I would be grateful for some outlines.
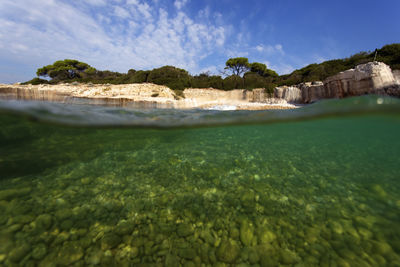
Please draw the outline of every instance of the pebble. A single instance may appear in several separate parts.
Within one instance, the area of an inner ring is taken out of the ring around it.
[[[108,250],[113,248],[117,246],[122,242],[121,237],[113,233],[108,233],[104,235],[101,241],[101,246],[102,250]]]
[[[31,192],[31,188],[19,188],[17,189],[11,189],[1,190],[0,193],[0,201],[3,200],[9,201],[10,200],[15,198],[24,196],[30,193]]]
[[[391,246],[387,243],[382,241],[377,241],[373,242],[373,248],[374,252],[379,253],[377,254],[385,255],[391,252],[392,250]]]
[[[45,230],[49,230],[51,228],[52,224],[52,216],[48,214],[42,214],[37,217],[35,223],[36,221],[36,226]]]
[[[280,252],[280,259],[281,263],[286,264],[294,264],[299,262],[300,260],[300,259],[297,255],[297,254],[287,249],[282,249]]]
[[[240,253],[240,248],[238,244],[235,241],[231,240],[223,240],[217,250],[216,256],[217,256],[220,261],[227,263],[234,263],[236,259],[237,259]]]
[[[268,230],[264,230],[260,231],[259,239],[261,244],[266,244],[271,243],[276,240],[276,235],[272,232]]]
[[[246,246],[250,246],[252,242],[254,234],[254,227],[252,223],[247,220],[243,220],[240,227],[240,239],[242,243]]]
[[[79,260],[83,257],[84,252],[81,246],[75,241],[68,241],[63,244],[58,252],[57,257],[58,264],[63,265],[70,265]]]
[[[183,248],[185,249],[181,249],[178,251],[178,255],[182,258],[191,260],[195,258],[197,254],[195,250],[192,248]]]
[[[32,249],[30,245],[26,243],[25,243],[11,250],[8,256],[11,261],[17,263],[21,261],[31,250]]]
[[[46,245],[42,243],[36,245],[35,246],[32,252],[32,258],[36,260],[41,260],[46,255],[47,251]]]
[[[193,234],[194,231],[193,226],[190,225],[185,223],[183,223],[179,225],[177,229],[177,233],[179,237],[186,237],[192,234]]]

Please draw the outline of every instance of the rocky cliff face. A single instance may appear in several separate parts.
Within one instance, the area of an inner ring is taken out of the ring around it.
[[[185,105],[185,103],[190,103],[191,106],[197,107],[201,107],[213,105],[229,104],[232,105],[241,105],[247,103],[276,104],[279,105],[286,105],[287,103],[284,99],[280,98],[274,98],[269,95],[264,88],[254,89],[251,91],[242,89],[238,89],[227,91],[220,90],[211,88],[188,88],[184,90],[184,98],[179,105]]]
[[[298,87],[294,86],[283,86],[275,88],[274,92],[274,96],[277,98],[279,98],[283,99],[288,102],[299,103],[303,102],[302,101],[302,93],[300,89]]]
[[[284,108],[294,108],[295,106],[289,104],[283,99],[272,98],[263,88],[250,91],[241,89],[229,91],[218,90],[213,88],[201,89],[186,88],[183,93],[185,97],[181,99],[168,87],[146,83],[144,84],[104,85],[80,84],[37,85],[0,85],[0,99],[14,99],[51,101],[68,103],[93,104],[112,106],[126,106],[136,108],[211,108],[217,106],[229,106],[236,109],[261,109]]]
[[[275,90],[275,96],[283,98],[289,102],[300,103],[309,103],[326,98],[341,98],[351,96],[355,96],[367,94],[381,94],[395,96],[400,96],[400,72],[398,71],[393,72],[386,64],[379,62],[370,62],[365,64],[359,65],[352,69],[346,70],[328,78],[323,82],[303,83],[293,87],[277,87]],[[301,98],[299,95],[298,91],[293,88],[297,88],[300,92]],[[292,92],[288,94],[287,91]]]
[[[387,87],[396,85],[396,81],[390,67],[383,63],[379,62],[369,62],[369,63],[356,66],[355,69],[351,69],[333,76],[326,79],[324,83],[327,95],[327,97],[339,97],[354,96],[372,93],[377,93]]]
[[[312,82],[308,82],[300,84],[299,87],[302,93],[302,103],[309,103],[314,102],[325,97],[325,90],[324,85],[322,81],[316,81]]]
[[[0,99],[13,99],[30,100],[49,101],[69,103],[82,103],[115,106],[129,106],[137,108],[174,108],[176,95],[172,90],[167,87],[148,83],[142,84],[128,84],[120,85],[98,84],[69,84],[47,85],[8,85],[4,84],[0,85]]]
[[[393,73],[393,75],[395,79],[397,84],[400,84],[400,70],[394,70]]]

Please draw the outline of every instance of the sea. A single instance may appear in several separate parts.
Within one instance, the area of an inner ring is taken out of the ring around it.
[[[73,104],[32,101],[0,100],[0,266],[293,266],[400,266],[400,99],[372,95],[351,98],[325,100],[293,110],[269,110],[259,111],[139,109],[93,105],[89,103]]]

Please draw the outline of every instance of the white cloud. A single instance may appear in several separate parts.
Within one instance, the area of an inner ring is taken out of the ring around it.
[[[73,58],[86,62],[100,69],[108,69],[118,71],[126,71],[131,68],[140,69],[149,69],[166,65],[172,65],[183,68],[193,72],[200,70],[199,61],[214,52],[225,44],[226,38],[226,27],[216,25],[210,21],[197,21],[180,11],[173,15],[169,14],[166,10],[154,7],[136,0],[123,1],[131,5],[114,6],[108,3],[107,7],[98,13],[90,14],[86,9],[73,5],[68,2],[43,0],[19,0],[17,5],[16,0],[0,0],[0,7],[0,53],[0,68],[3,62],[12,62],[16,64],[29,65],[37,68],[60,59]],[[136,10],[136,16],[132,10]]]
[[[85,0],[87,3],[95,6],[104,6],[106,5],[106,1],[104,0]]]
[[[127,3],[129,5],[138,5],[139,3],[139,1],[137,0],[127,0],[126,4]]]
[[[189,0],[175,0],[174,5],[177,9],[180,9],[185,6],[188,1]]]
[[[284,54],[283,47],[281,44],[271,45],[264,45],[260,44],[253,48],[257,51],[261,53],[270,54],[274,54],[278,53],[283,55]]]
[[[276,46],[275,44],[275,50],[283,54],[284,54],[283,48],[281,44],[277,44]]]
[[[115,15],[119,17],[120,18],[124,19],[129,17],[130,16],[129,12],[125,9],[119,6],[116,6],[114,9],[114,11]]]

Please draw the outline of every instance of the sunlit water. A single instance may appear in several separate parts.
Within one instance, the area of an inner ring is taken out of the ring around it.
[[[362,97],[343,100],[325,101],[293,111],[209,111],[135,110],[79,105],[68,105],[37,102],[0,102],[0,266],[228,266],[400,266],[400,100],[376,97]]]

